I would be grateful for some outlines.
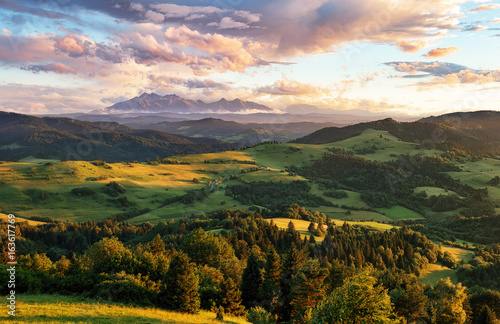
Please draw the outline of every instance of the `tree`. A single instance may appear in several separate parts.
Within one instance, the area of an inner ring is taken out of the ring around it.
[[[321,301],[325,296],[325,288],[324,281],[328,274],[328,270],[321,267],[318,260],[308,260],[300,270],[297,276],[295,277],[294,282],[290,296],[290,303],[292,308],[291,317],[295,322],[305,314],[309,310],[315,307],[317,303]]]
[[[246,307],[250,307],[254,305],[258,302],[259,298],[259,288],[263,281],[262,271],[259,260],[256,254],[252,251],[247,261],[247,266],[243,272],[242,278],[241,291],[242,291],[243,303]]]
[[[104,272],[108,273],[124,271],[127,273],[133,273],[135,265],[135,260],[131,251],[127,248],[115,236],[110,238],[105,238],[89,247],[85,252],[82,258],[84,268],[92,270],[96,273],[100,273]]]
[[[241,292],[237,286],[231,278],[227,278],[222,281],[220,285],[221,299],[221,305],[224,309],[224,312],[230,314],[238,316],[242,314],[245,308],[241,305],[242,301],[241,296]]]
[[[456,285],[451,282],[450,278],[440,279],[435,285],[430,296],[436,312],[436,319],[439,324],[462,324],[467,322],[467,314],[464,308],[464,305],[467,299],[467,294],[466,287],[463,287],[460,282]]]
[[[220,270],[226,275],[230,276],[236,283],[239,283],[239,277],[241,273],[241,269],[233,248],[225,239],[211,232],[206,232],[200,228],[198,230],[192,231],[182,243],[182,250],[187,254],[191,261],[199,265],[207,265]]]
[[[290,248],[284,257],[283,265],[282,270],[282,276],[280,284],[281,292],[281,304],[278,311],[279,315],[280,321],[289,321],[290,319],[292,307],[290,301],[290,295],[292,288],[294,278],[296,277],[300,269],[305,262],[307,256],[307,252],[297,249],[295,243],[292,243]]]
[[[321,303],[313,314],[313,318],[312,323],[348,323],[371,324],[401,323],[393,312],[389,296],[386,290],[381,286],[375,286],[376,279],[364,272],[348,279],[342,287],[338,288]]]
[[[160,235],[158,233],[153,240],[147,243],[147,246],[151,252],[152,253],[156,255],[156,254],[165,253],[165,245]]]
[[[164,308],[189,313],[197,313],[200,307],[200,299],[198,291],[198,278],[195,274],[193,268],[190,263],[189,259],[185,254],[180,252],[172,259],[169,269],[163,281],[163,285],[158,297],[159,305]]]
[[[484,305],[477,319],[476,323],[479,324],[495,324],[497,323],[495,315],[493,311],[486,305]]]
[[[266,263],[265,268],[264,281],[259,292],[261,299],[266,303],[265,308],[273,313],[278,303],[278,299],[280,291],[281,265],[280,261],[280,257],[272,245],[270,249],[266,256]]]

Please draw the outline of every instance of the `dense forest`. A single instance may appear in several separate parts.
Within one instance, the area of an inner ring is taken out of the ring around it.
[[[297,205],[289,205],[275,211],[266,210],[253,212],[237,210],[226,210],[199,218],[187,218],[176,222],[134,225],[114,220],[79,223],[54,222],[35,227],[18,223],[18,292],[73,294],[88,296],[103,301],[115,301],[195,313],[200,309],[212,309],[222,318],[226,314],[246,315],[251,323],[454,323],[491,323],[499,314],[500,292],[489,289],[499,289],[500,248],[496,246],[476,250],[474,259],[467,264],[458,264],[453,257],[420,233],[408,227],[383,231],[348,225],[337,226],[322,214],[309,212]],[[450,267],[459,267],[459,275],[464,277],[464,285],[442,279],[433,286],[421,284],[416,277],[431,264],[438,261]],[[291,216],[307,220],[316,219],[309,225],[310,236],[302,236],[291,221],[287,229],[281,229],[265,218]],[[6,281],[8,272],[1,271],[2,280]],[[6,249],[1,255],[5,264]]]

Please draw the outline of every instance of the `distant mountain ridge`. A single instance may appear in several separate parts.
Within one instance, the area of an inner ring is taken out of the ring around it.
[[[474,112],[456,113],[430,117],[413,122],[398,122],[390,118],[377,121],[356,124],[343,127],[327,127],[295,140],[291,142],[307,144],[320,144],[331,143],[359,135],[366,129],[372,129],[388,131],[395,136],[405,141],[435,146],[443,150],[459,150],[475,154],[500,154],[500,112],[494,111],[478,111]]]
[[[271,108],[254,102],[237,99],[230,101],[223,98],[218,101],[210,103],[206,103],[201,100],[192,100],[183,98],[176,95],[169,95],[161,96],[154,93],[144,93],[139,96],[122,102],[117,103],[107,108],[94,110],[90,113],[115,113],[119,112],[126,113],[156,113],[163,112],[186,113],[213,112],[227,113],[256,112],[273,112]]]
[[[136,129],[114,122],[87,122],[68,118],[54,117],[46,117],[42,118],[14,113],[0,112],[0,156],[2,160],[16,161],[28,156],[64,160],[89,160],[102,159],[108,161],[120,161],[153,159],[157,156],[166,157],[176,154],[191,153],[204,153],[235,149],[237,145],[210,138],[194,138],[181,135],[175,135],[154,130]]]

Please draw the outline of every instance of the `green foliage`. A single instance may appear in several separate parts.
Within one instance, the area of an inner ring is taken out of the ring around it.
[[[110,238],[105,238],[91,246],[84,254],[82,257],[82,267],[96,273],[100,273],[104,272],[109,273],[125,271],[127,273],[133,273],[135,261],[132,252],[127,248],[115,237]]]
[[[227,187],[227,194],[242,203],[248,205],[258,205],[273,209],[278,209],[281,205],[286,204],[290,205],[295,204],[310,206],[330,206],[331,203],[322,198],[311,193],[309,184],[305,181],[293,181],[288,183],[282,182],[266,182],[261,181],[245,184],[232,185]]]
[[[120,194],[122,194],[126,192],[125,187],[114,181],[111,181],[111,182],[107,184],[104,191],[110,196],[112,197],[116,197]]]
[[[248,308],[258,303],[260,299],[259,296],[259,289],[263,281],[262,269],[262,265],[258,258],[256,254],[252,252],[247,260],[247,265],[243,272],[242,277],[241,289],[242,293],[243,303]]]
[[[451,282],[449,278],[439,280],[432,290],[428,293],[435,311],[436,322],[444,324],[464,324],[467,320],[467,314],[465,309],[467,298],[467,289],[459,283],[456,285]]]
[[[384,324],[389,323],[400,323],[393,311],[389,295],[383,286],[377,286],[375,278],[365,272],[348,279],[342,287],[338,288],[322,302],[314,313],[312,323],[316,324],[325,323],[361,323],[365,324],[374,323]]]
[[[222,306],[225,313],[234,315],[238,316],[243,314],[245,308],[240,304],[242,303],[241,292],[237,286],[231,278],[221,280],[220,289],[221,299],[220,306]]]
[[[188,257],[182,253],[178,253],[172,260],[170,267],[163,281],[163,285],[158,296],[158,302],[161,307],[182,312],[191,313],[197,313],[200,307],[200,299],[198,291],[198,278],[195,274]]]
[[[257,324],[276,324],[276,320],[274,316],[266,311],[265,309],[259,306],[250,309],[248,315],[247,314],[247,319],[250,323]]]
[[[342,190],[328,190],[324,192],[324,195],[330,197],[337,199],[349,198],[348,197],[348,193]]]
[[[95,191],[87,187],[83,187],[79,188],[75,188],[71,190],[71,192],[73,195],[80,196],[88,196],[95,195]]]

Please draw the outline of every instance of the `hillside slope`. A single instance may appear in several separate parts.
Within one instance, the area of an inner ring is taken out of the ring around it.
[[[498,130],[500,126],[500,112],[474,112],[460,114],[460,119],[456,116],[448,115],[427,118],[416,122],[398,122],[392,119],[387,119],[347,126],[342,128],[334,127],[324,128],[313,133],[293,141],[297,143],[310,144],[322,144],[334,142],[357,136],[367,129],[384,130],[404,141],[422,144],[425,147],[436,147],[442,150],[457,150],[475,154],[500,154],[500,134]]]
[[[65,118],[46,117],[42,118],[14,113],[0,112],[0,154],[3,160],[17,160],[30,156],[63,160],[89,160],[102,159],[110,161],[142,160],[158,156],[165,157],[175,154],[192,153],[204,153],[231,149],[236,146],[214,139],[185,137],[152,130],[138,130],[116,123],[95,122],[93,123]]]

